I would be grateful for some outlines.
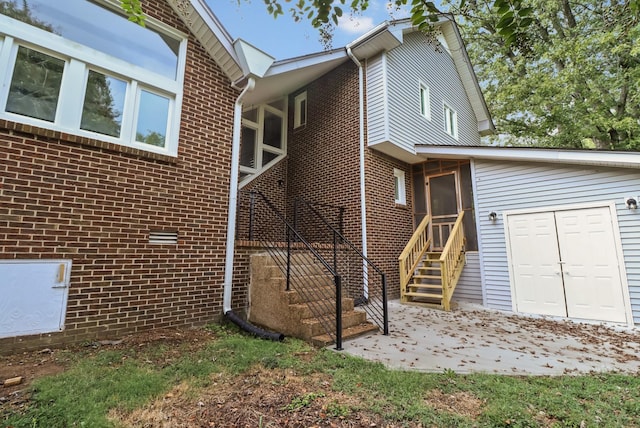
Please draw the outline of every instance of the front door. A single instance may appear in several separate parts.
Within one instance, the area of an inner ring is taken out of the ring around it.
[[[431,228],[431,235],[433,238],[433,249],[437,250],[441,250],[446,243],[452,228],[456,221],[459,211],[458,185],[455,172],[445,173],[446,174],[427,176],[428,204],[430,213],[432,217]]]
[[[507,220],[516,309],[521,312],[615,322],[626,322],[625,303],[610,208],[606,207],[567,210],[508,215]]]

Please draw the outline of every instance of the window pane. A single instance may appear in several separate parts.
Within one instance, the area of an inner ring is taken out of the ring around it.
[[[81,123],[81,128],[87,130],[92,131],[111,136],[119,137],[120,133],[127,83],[119,79],[104,75],[98,72],[90,71],[88,76]]]
[[[266,151],[263,151],[262,165],[263,167],[265,166],[270,162],[277,158],[280,155]]]
[[[160,147],[165,147],[166,134],[169,112],[170,100],[165,97],[142,90],[140,92],[140,99],[138,115],[138,121],[136,129],[136,141]]]
[[[258,109],[256,108],[254,109],[253,109],[243,112],[243,118],[253,122],[258,122]]]
[[[53,122],[55,118],[64,66],[64,61],[36,51],[20,46],[18,52],[7,102],[6,111]]]
[[[9,16],[76,42],[161,74],[172,79],[176,78],[180,41],[146,27],[141,26],[129,21],[123,16],[88,0],[29,0],[28,2],[16,1],[15,7],[6,9],[5,13]]]
[[[255,161],[255,152],[256,146],[257,132],[254,128],[242,127],[240,161],[240,165],[252,168],[256,168]]]
[[[282,146],[282,118],[279,116],[266,110],[265,109],[264,116],[264,139],[263,143],[272,147],[281,148]]]

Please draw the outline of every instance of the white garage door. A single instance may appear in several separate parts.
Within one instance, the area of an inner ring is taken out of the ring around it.
[[[507,219],[516,308],[520,312],[616,322],[626,322],[626,314],[610,209],[606,207],[575,210],[508,215]]]

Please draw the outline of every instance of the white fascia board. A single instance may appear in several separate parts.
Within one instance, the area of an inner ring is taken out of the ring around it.
[[[320,65],[326,63],[341,59],[346,60],[348,56],[344,48],[341,48],[330,51],[321,53],[312,54],[274,62],[264,76],[267,77],[285,73],[292,71]]]
[[[233,44],[237,56],[242,66],[245,75],[252,75],[259,78],[262,78],[274,62],[275,58],[269,55],[242,39],[237,39]]]
[[[619,152],[580,150],[549,149],[517,147],[480,147],[450,146],[427,146],[415,145],[416,153],[426,157],[498,160],[551,163],[589,165],[596,166],[632,168],[640,168],[640,152]]]
[[[199,40],[229,78],[233,82],[241,79],[243,74],[242,67],[233,47],[233,39],[205,2],[204,0],[190,0],[186,3],[176,0],[166,0],[177,13],[194,35],[199,36]],[[225,58],[219,58],[221,55],[215,55],[211,49],[216,48],[207,44],[208,37],[203,37],[198,30],[203,23],[209,32],[225,51]],[[196,13],[197,17],[192,16],[192,12]],[[190,10],[188,5],[193,9]]]
[[[478,129],[481,135],[488,135],[494,132],[495,128],[488,108],[469,57],[463,40],[456,24],[452,16],[447,15],[440,21],[439,25],[446,41],[451,50],[451,54],[470,101],[478,122]]]

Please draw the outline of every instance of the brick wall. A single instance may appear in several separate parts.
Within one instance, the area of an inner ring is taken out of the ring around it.
[[[375,261],[386,274],[388,294],[389,298],[399,298],[400,294],[398,257],[413,233],[413,220],[412,187],[410,167],[406,164],[374,150],[367,149],[366,158],[366,177],[365,181],[367,212],[367,241],[369,258]],[[394,168],[405,171],[405,182],[407,205],[399,205],[395,203],[394,178]]]
[[[307,124],[294,130],[290,127],[288,134],[288,200],[291,205],[296,197],[300,197],[311,202],[335,205],[344,207],[344,224],[345,236],[361,248],[361,218],[360,195],[358,72],[357,67],[350,60],[303,89],[307,91]],[[290,97],[289,108],[289,125],[293,124],[293,100],[297,92]]]
[[[293,98],[303,90],[307,90],[308,124],[298,129],[289,129],[288,136],[288,197],[290,205],[295,197],[302,197],[306,200],[345,207],[344,224],[346,237],[361,249],[362,229],[360,199],[359,111],[358,94],[358,69],[350,60],[306,87],[290,96],[289,113],[289,124],[293,123]],[[365,153],[368,257],[386,273],[390,297],[399,297],[399,276],[397,259],[413,232],[410,170],[408,165],[367,148]],[[407,206],[395,205],[393,168],[404,170],[407,190]],[[372,271],[370,281],[374,280]]]
[[[108,337],[119,337],[130,332],[158,327],[203,325],[219,318],[222,311],[223,279],[233,113],[233,104],[237,93],[230,88],[230,83],[197,41],[191,36],[188,49],[178,158],[171,158],[102,142],[0,120],[0,257],[4,259],[73,259],[65,331],[47,335],[0,339],[0,348],[3,352]],[[163,0],[145,0],[142,5],[148,14],[188,34],[187,29]],[[154,245],[147,242],[151,230],[178,231],[178,245]],[[240,290],[236,304],[242,306],[247,295]]]

